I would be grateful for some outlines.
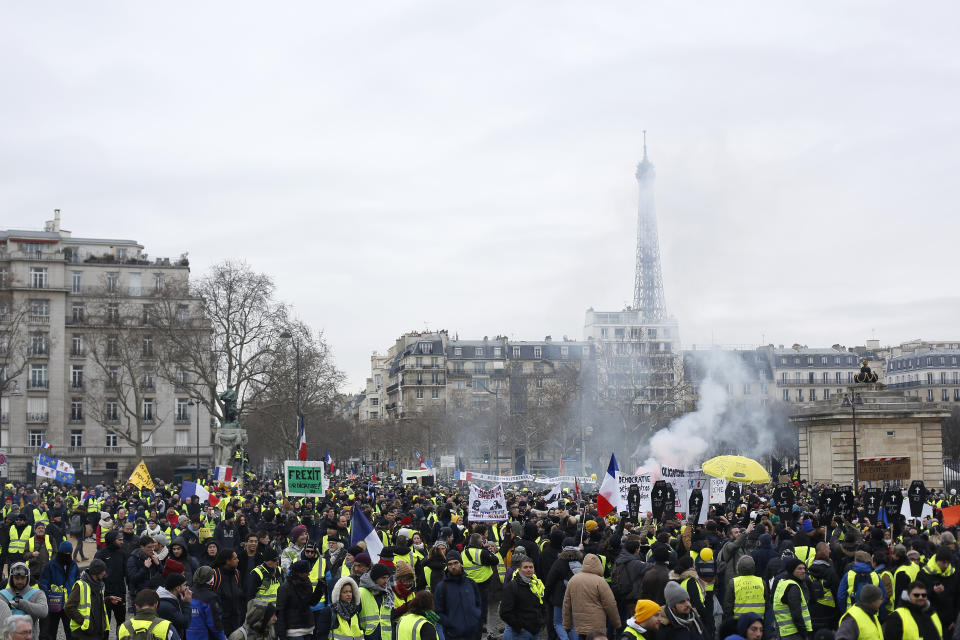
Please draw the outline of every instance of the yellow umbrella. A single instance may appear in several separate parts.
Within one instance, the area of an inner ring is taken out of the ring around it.
[[[720,478],[725,478],[730,481],[741,482],[752,484],[762,484],[771,482],[770,476],[760,463],[752,459],[741,456],[725,455],[713,458],[703,463],[702,470],[708,475]]]

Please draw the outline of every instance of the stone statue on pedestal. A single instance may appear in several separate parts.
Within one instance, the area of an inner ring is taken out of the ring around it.
[[[215,462],[216,466],[229,466],[233,464],[235,458],[234,454],[236,450],[247,443],[247,437],[246,430],[241,427],[238,421],[237,400],[237,394],[233,387],[229,386],[218,396],[223,404],[223,412],[224,418],[215,436],[216,449]]]

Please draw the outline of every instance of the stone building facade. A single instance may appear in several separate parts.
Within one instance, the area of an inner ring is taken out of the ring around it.
[[[54,446],[49,455],[69,461],[78,472],[92,478],[109,477],[134,463],[135,449],[108,429],[125,423],[121,402],[117,399],[119,384],[108,385],[102,380],[105,369],[93,360],[94,345],[106,345],[120,352],[122,344],[111,337],[119,333],[134,335],[139,358],[136,367],[140,396],[136,405],[144,421],[143,456],[183,456],[192,461],[198,450],[207,463],[212,455],[210,417],[205,407],[192,404],[183,390],[188,380],[173,385],[158,374],[154,342],[149,323],[150,310],[159,297],[189,280],[189,267],[185,259],[148,258],[142,245],[132,240],[75,237],[61,227],[59,209],[42,230],[0,230],[0,331],[7,332],[0,365],[2,382],[0,447],[6,451],[10,478],[32,479],[37,456],[44,441]],[[185,321],[191,312],[191,300],[184,298],[181,305]],[[26,344],[25,361],[18,359],[18,344]],[[118,354],[102,352],[106,362]]]

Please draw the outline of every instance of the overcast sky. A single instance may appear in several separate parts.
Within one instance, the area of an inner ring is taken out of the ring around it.
[[[643,129],[658,173],[656,192],[667,306],[680,322],[683,344],[861,344],[872,335],[888,344],[912,338],[960,339],[957,259],[960,90],[960,4],[927,2],[922,9],[899,2],[716,3],[391,2],[13,3],[0,8],[0,227],[39,229],[56,206],[63,210],[63,226],[80,236],[136,238],[151,256],[190,254],[194,275],[225,258],[241,258],[275,278],[279,292],[309,324],[325,331],[352,391],[361,388],[373,349],[385,350],[404,330],[445,328],[469,339],[504,334],[516,339],[582,337],[585,308],[618,310],[632,298],[636,211],[635,165],[641,157]]]

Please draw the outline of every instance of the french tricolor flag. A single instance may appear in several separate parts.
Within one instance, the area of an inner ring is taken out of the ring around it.
[[[40,446],[40,448],[45,449],[52,449],[53,445],[49,442],[43,441]]]
[[[307,451],[304,416],[300,415],[298,418],[298,452],[297,450],[298,460],[303,461],[307,461]]]
[[[215,469],[215,480],[219,482],[228,482],[232,481],[232,466],[217,466]]]
[[[371,559],[372,564],[378,564],[380,557],[380,553],[383,549],[384,545],[374,529],[370,521],[357,506],[354,508],[350,530],[351,536],[351,546],[356,546],[358,542],[365,541],[366,550]]]
[[[214,494],[209,493],[201,484],[190,481],[185,481],[182,483],[181,498],[185,500],[190,497],[197,496],[200,500],[201,504],[206,501],[213,507],[219,502],[219,497]]]
[[[601,485],[597,501],[597,513],[599,517],[604,517],[610,513],[619,511],[620,505],[619,476],[619,469],[617,461],[614,454],[612,454],[608,468]]]
[[[424,470],[427,468],[423,457],[419,450],[414,449],[414,454],[418,459],[419,465],[419,469]]]
[[[330,472],[332,473],[334,470],[334,462],[328,449],[327,448],[325,456],[324,461],[328,466]]]

